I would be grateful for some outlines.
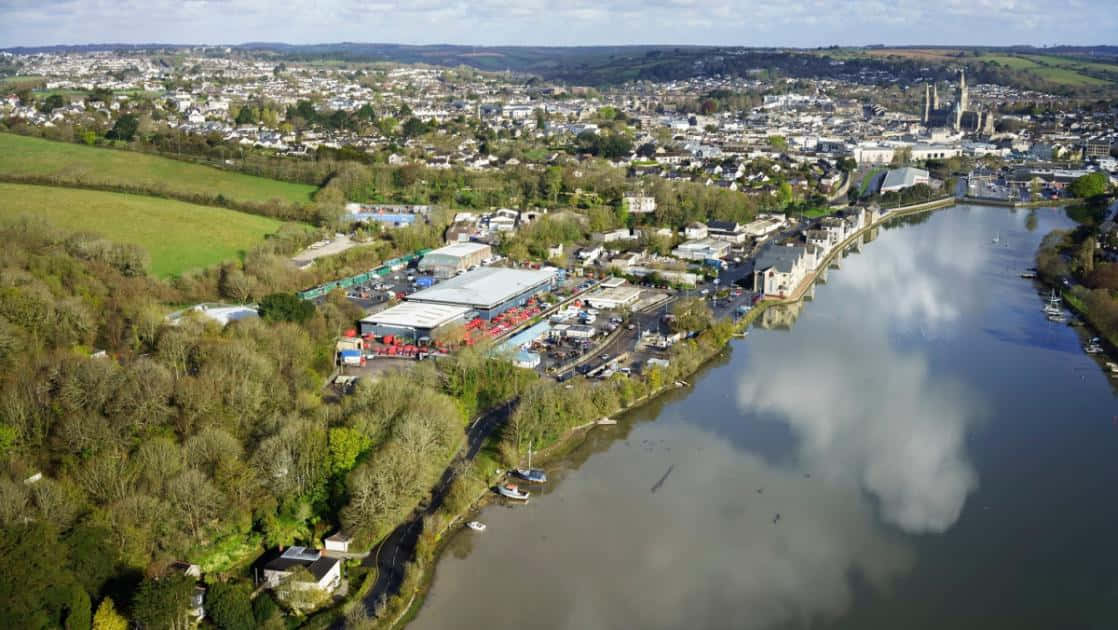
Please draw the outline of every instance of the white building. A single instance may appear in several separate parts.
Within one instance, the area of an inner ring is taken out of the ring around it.
[[[636,214],[645,214],[655,212],[657,206],[655,198],[651,196],[643,196],[632,195],[624,197],[624,203],[629,213]]]

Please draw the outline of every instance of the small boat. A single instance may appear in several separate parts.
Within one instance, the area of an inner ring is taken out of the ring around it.
[[[1033,279],[1037,278],[1037,272],[1033,271],[1025,271],[1020,274],[1020,277],[1024,279]]]
[[[1067,317],[1062,313],[1050,313],[1047,315],[1047,319],[1052,322],[1057,323],[1067,323]]]
[[[1103,348],[1100,343],[1100,339],[1096,337],[1091,339],[1086,343],[1084,347],[1084,351],[1088,354],[1098,354],[1103,352]]]
[[[486,530],[486,525],[478,521],[471,521],[466,524],[468,528],[469,528],[475,531],[482,532]]]
[[[1118,363],[1108,361],[1105,365],[1112,375],[1118,376]]]
[[[500,495],[510,499],[521,500],[526,500],[530,497],[530,492],[520,490],[516,484],[509,483],[505,483],[497,486],[497,491]]]
[[[530,444],[528,455],[528,468],[515,468],[515,474],[523,480],[534,483],[547,483],[547,476],[545,471],[541,469],[535,469],[531,468],[532,449]]]
[[[1042,309],[1045,314],[1050,315],[1057,315],[1062,313],[1062,309],[1058,306],[1053,304],[1046,304]]]
[[[1047,300],[1049,304],[1058,305],[1062,303],[1062,297],[1058,295],[1054,289],[1052,289],[1050,295]]]
[[[616,425],[618,420],[611,419],[607,417],[603,417],[597,421],[597,425]]]
[[[992,239],[992,243],[997,245],[1000,241],[1000,237],[999,233],[996,232],[993,238]]]

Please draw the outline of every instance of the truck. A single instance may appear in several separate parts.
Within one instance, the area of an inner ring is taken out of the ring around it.
[[[708,258],[703,260],[703,264],[710,267],[717,269],[722,270],[726,269],[726,264],[724,260],[713,258]]]
[[[435,279],[430,276],[419,276],[414,281],[415,285],[420,288],[429,288],[435,284]]]
[[[360,350],[354,349],[345,349],[338,352],[338,361],[339,365],[348,366],[364,366],[366,362],[364,355]]]

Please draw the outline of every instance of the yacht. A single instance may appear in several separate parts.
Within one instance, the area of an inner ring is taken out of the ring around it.
[[[486,525],[478,521],[471,521],[466,524],[466,526],[475,531],[482,532],[486,530]]]
[[[532,449],[530,444],[528,455],[528,464],[527,468],[519,468],[515,469],[515,474],[523,480],[534,483],[547,483],[547,476],[545,471],[541,469],[535,469],[531,468]]]
[[[1051,313],[1047,314],[1047,319],[1052,322],[1059,323],[1066,323],[1067,319],[1066,315],[1061,312]]]
[[[1048,315],[1057,315],[1062,313],[1062,309],[1058,306],[1053,304],[1046,304],[1043,308],[1044,313]]]
[[[498,486],[497,490],[500,495],[510,499],[521,500],[527,500],[531,496],[529,492],[520,490],[516,484],[508,483],[504,483]]]
[[[1089,354],[1098,354],[1103,352],[1103,349],[1100,343],[1100,339],[1097,337],[1091,339],[1086,343],[1084,347],[1084,351]]]

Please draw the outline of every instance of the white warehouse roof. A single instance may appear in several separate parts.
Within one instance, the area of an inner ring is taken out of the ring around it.
[[[367,324],[417,329],[433,329],[447,323],[461,318],[472,309],[468,307],[451,305],[405,302],[366,317],[360,321]]]
[[[408,301],[463,305],[481,308],[492,308],[520,294],[552,281],[556,274],[556,269],[524,270],[495,267],[485,267],[447,280],[428,289],[422,290],[408,296]]]
[[[490,245],[481,243],[469,242],[459,242],[439,248],[427,253],[426,256],[448,256],[458,258],[464,257],[476,254],[480,252],[491,250]]]

